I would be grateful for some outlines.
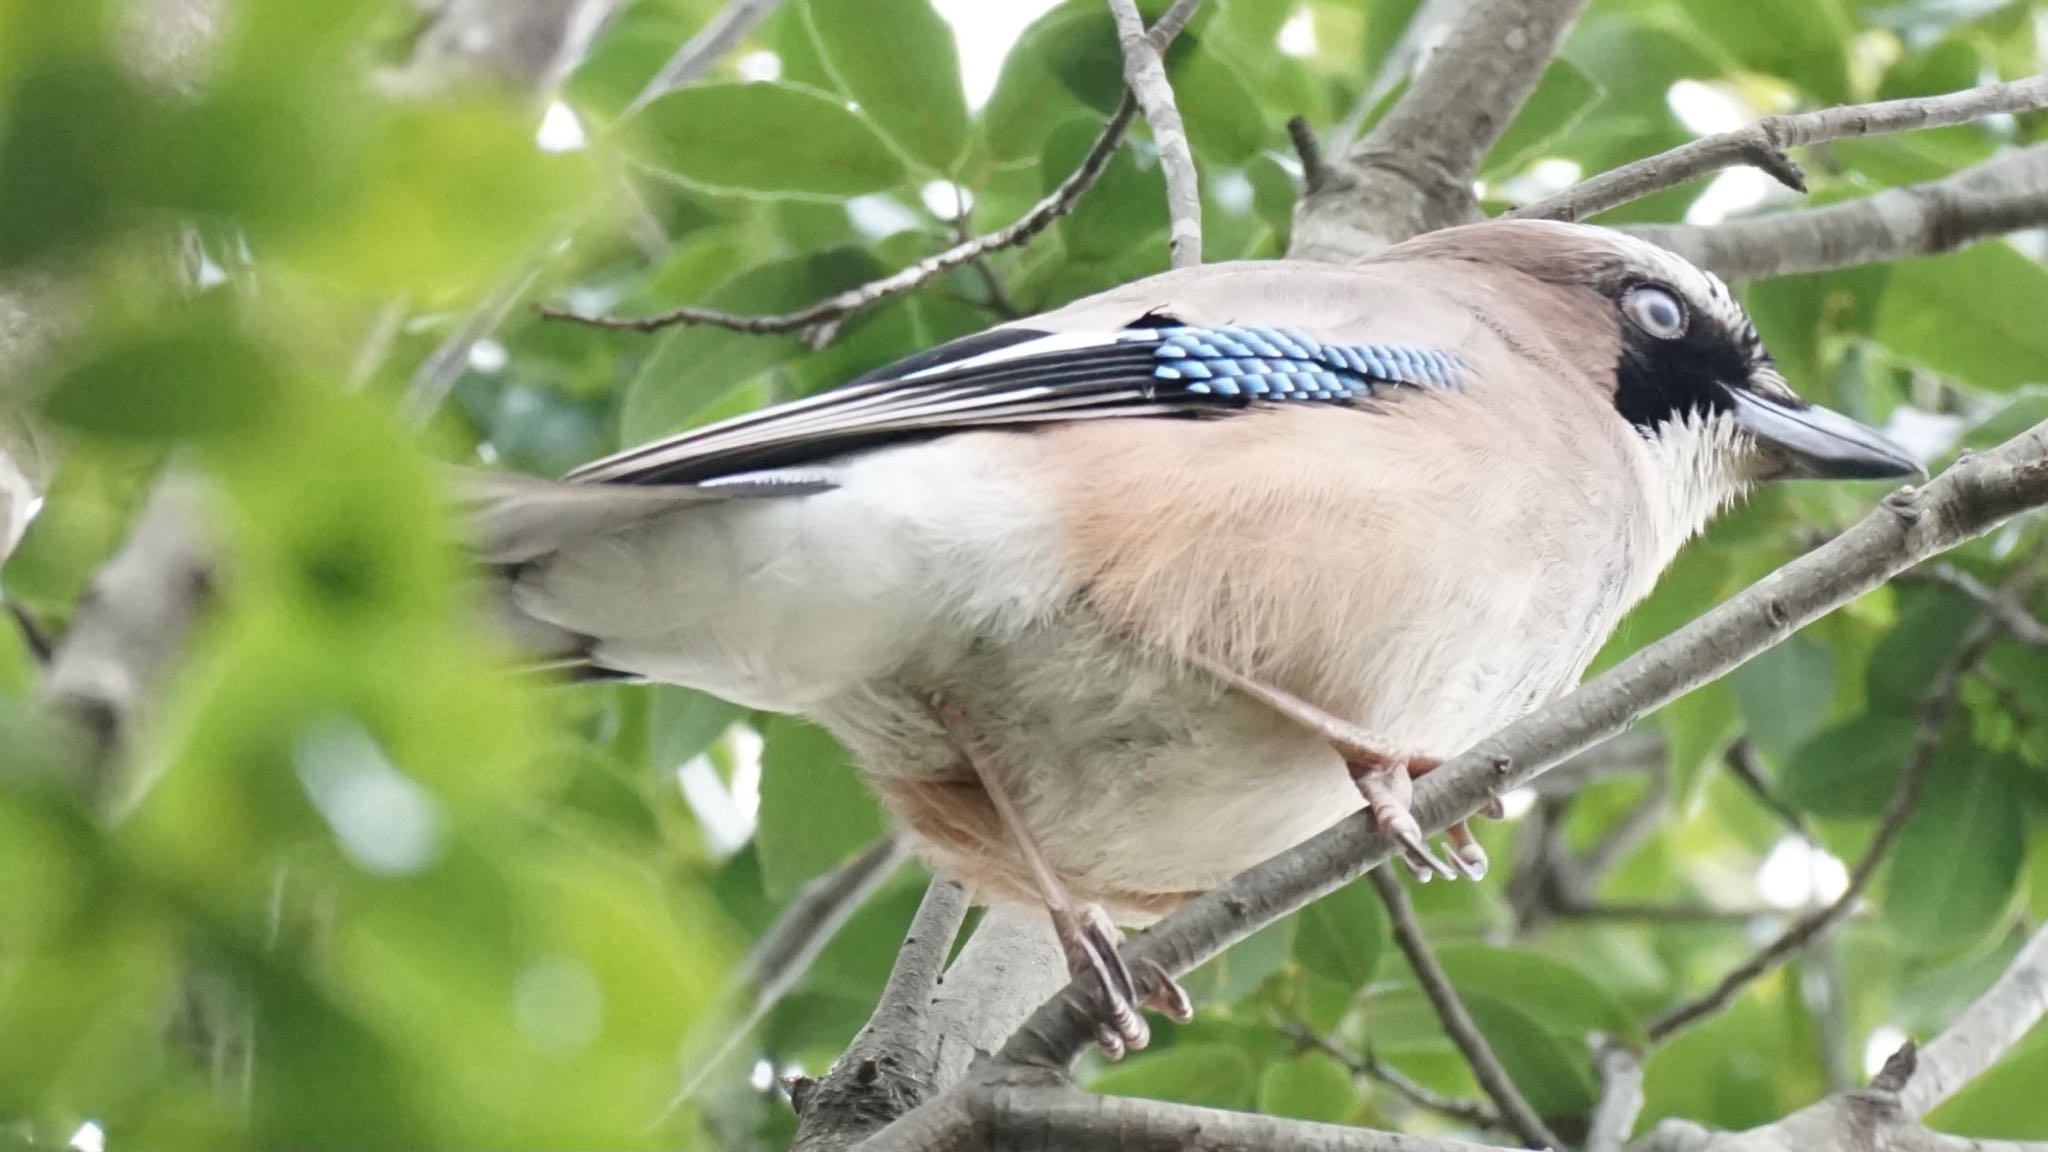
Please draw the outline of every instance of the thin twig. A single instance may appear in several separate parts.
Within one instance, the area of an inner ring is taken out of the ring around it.
[[[1909,574],[1909,578],[1942,585],[1962,593],[1982,607],[2010,638],[2026,646],[2048,650],[2048,627],[2025,608],[2011,592],[1992,588],[1971,574],[1946,563],[1928,564]]]
[[[1559,919],[1590,921],[1629,921],[1664,924],[1723,924],[1740,925],[1752,923],[1761,918],[1779,918],[1784,913],[1772,908],[1717,908],[1704,905],[1680,904],[1654,904],[1619,902],[1567,902],[1547,910]]]
[[[1134,0],[1108,0],[1119,37],[1126,88],[1135,97],[1152,133],[1166,186],[1169,221],[1169,248],[1172,267],[1186,267],[1201,264],[1202,235],[1199,181],[1189,140],[1165,67],[1161,49],[1148,33]],[[1169,16],[1175,17],[1175,31],[1192,15],[1200,0],[1177,0]]]
[[[1869,844],[1851,872],[1847,886],[1835,901],[1787,927],[1752,957],[1728,973],[1710,991],[1652,1020],[1644,1033],[1652,1043],[1659,1043],[1686,1027],[1721,1011],[1747,986],[1823,935],[1849,914],[1918,804],[1922,784],[1933,762],[1942,732],[1955,708],[1963,679],[1995,634],[1987,624],[1978,625],[1930,691],[1922,710],[1912,750]]]
[[[781,0],[731,0],[676,51],[625,110],[627,116],[656,99],[707,74],[763,20],[780,6]]]
[[[1723,756],[1723,762],[1733,776],[1751,793],[1753,797],[1803,840],[1813,841],[1804,816],[1781,799],[1765,778],[1756,758],[1755,746],[1745,737],[1732,745]]]
[[[1401,881],[1388,868],[1378,868],[1368,874],[1388,912],[1395,940],[1408,960],[1421,987],[1434,1006],[1447,1034],[1465,1057],[1482,1089],[1494,1102],[1507,1126],[1530,1148],[1563,1148],[1563,1144],[1555,1137],[1513,1083],[1458,996],[1449,979],[1431,951]]]
[[[889,836],[836,869],[805,884],[759,938],[738,973],[730,979],[720,1001],[731,1006],[739,996],[751,993],[749,1006],[740,1020],[731,1020],[727,1012],[711,1014],[720,1035],[707,1058],[691,1061],[693,1068],[661,1114],[664,1120],[696,1095],[704,1083],[810,969],[812,963],[858,909],[895,873],[908,855],[908,847],[900,837]]]
[[[1323,152],[1321,144],[1313,128],[1303,116],[1297,115],[1290,118],[1286,125],[1290,139],[1302,168],[1304,193],[1313,195],[1329,185],[1336,175]]]
[[[1280,1029],[1301,1045],[1321,1052],[1342,1064],[1354,1075],[1380,1083],[1419,1108],[1437,1113],[1472,1128],[1483,1130],[1506,1130],[1503,1120],[1495,1110],[1479,1102],[1456,1099],[1436,1092],[1382,1061],[1370,1050],[1363,1054],[1354,1053],[1297,1021],[1279,1022]]]
[[[1764,118],[1740,129],[1704,137],[1668,151],[1597,175],[1575,186],[1503,214],[1507,218],[1579,220],[1726,168],[1741,165],[1755,166],[1795,191],[1806,192],[1804,173],[1786,154],[1786,149],[1849,137],[1937,128],[1973,122],[1990,115],[2048,107],[2048,77],[2038,76],[2012,82],[1992,84],[1940,96],[1903,99]]]
[[[30,654],[39,666],[46,667],[50,665],[55,651],[55,644],[46,627],[38,621],[28,609],[13,600],[7,600],[6,606]]]
[[[939,275],[971,263],[993,252],[1026,244],[1069,212],[1107,167],[1138,108],[1134,97],[1126,93],[1075,170],[1062,183],[1015,221],[1001,229],[975,237],[893,273],[785,314],[743,315],[689,305],[642,317],[607,317],[542,305],[536,310],[543,318],[573,322],[616,331],[651,332],[679,324],[706,325],[749,334],[773,334],[806,331],[837,323],[855,313],[918,288]],[[1159,23],[1161,32],[1178,32],[1164,17]],[[1162,54],[1169,38],[1162,34],[1156,42]]]
[[[839,321],[855,313],[918,288],[935,277],[1000,250],[1024,244],[1071,211],[1080,198],[1106,168],[1137,109],[1134,100],[1126,94],[1079,165],[1061,184],[1010,225],[939,252],[892,274],[829,297],[792,312],[764,315],[745,315],[688,305],[652,315],[633,317],[599,316],[543,305],[537,311],[543,318],[578,323],[610,330],[646,333],[681,324],[706,325],[749,334],[772,334],[796,332]]]
[[[2048,1012],[2048,925],[2035,932],[1994,985],[1955,1018],[1934,1040],[1919,1048],[1917,1069],[1900,1093],[1900,1105],[1915,1119],[1934,1109],[1991,1066]]]

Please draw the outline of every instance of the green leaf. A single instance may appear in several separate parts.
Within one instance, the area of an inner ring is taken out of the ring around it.
[[[1547,1029],[1563,1037],[1582,1037],[1596,1032],[1623,1039],[1635,1034],[1634,1022],[1594,977],[1553,957],[1520,949],[1496,948],[1473,944],[1442,944],[1436,949],[1439,962],[1461,995],[1488,995],[1509,1003]]]
[[[805,881],[826,872],[865,850],[886,831],[886,823],[844,749],[826,731],[790,717],[776,717],[765,727],[759,824],[756,836],[766,891],[777,897],[791,896]]]
[[[965,146],[970,128],[953,33],[926,0],[809,0],[802,9],[822,58],[842,89],[904,153],[934,169],[950,172]]]
[[[2034,1035],[1990,1070],[1971,1082],[1928,1116],[1927,1122],[1934,1130],[1959,1136],[2016,1140],[2037,1140],[2048,1138],[2048,1110],[2041,1107],[2041,1086],[2048,1081],[2048,1030],[2036,1029]]]
[[[1767,651],[1737,670],[1730,678],[1752,741],[1766,753],[1781,759],[1807,741],[1826,724],[1834,691],[1834,656],[1831,650],[1807,636],[1799,635]]]
[[[668,685],[647,685],[643,690],[649,694],[649,753],[656,771],[673,770],[706,750],[746,712],[742,707],[700,691]]]
[[[1234,1046],[1217,1043],[1181,1044],[1164,1051],[1134,1055],[1095,1078],[1090,1089],[1103,1094],[1166,1100],[1219,1108],[1242,1110],[1253,1105],[1257,1090],[1255,1071],[1250,1057]]]
[[[1177,61],[1169,76],[1193,149],[1203,161],[1235,166],[1249,162],[1266,142],[1267,126],[1262,103],[1232,66],[1215,54],[1197,51],[1183,55],[1170,53]]]
[[[844,198],[887,189],[901,182],[906,175],[903,163],[867,117],[831,95],[790,83],[719,84],[686,87],[665,95],[643,108],[629,124],[635,154],[656,168],[704,186],[749,192]]]
[[[1533,93],[1486,158],[1480,173],[1485,178],[1513,172],[1535,158],[1572,127],[1603,94],[1599,85],[1569,61],[1559,57],[1551,62]]]
[[[1591,1106],[1595,1093],[1583,1037],[1562,1038],[1545,1027],[1518,1003],[1487,993],[1461,995],[1467,1008],[1508,1075],[1536,1111],[1547,1117],[1579,1114]]]
[[[1920,953],[1954,952],[1970,947],[2003,922],[2012,900],[2024,855],[2024,804],[2010,782],[2013,766],[1986,755],[1939,758],[1923,786],[1919,807],[1901,831],[1887,870],[1883,905],[1886,919],[1906,946]]]
[[[1270,978],[1286,966],[1294,942],[1295,926],[1292,919],[1284,919],[1260,930],[1189,973],[1181,982],[1195,1004],[1234,1004],[1256,991]]]
[[[1725,680],[1709,684],[1665,705],[1657,714],[1667,739],[1666,759],[1672,774],[1676,804],[1682,808],[1691,802],[1711,767],[1740,733],[1740,714],[1734,693]]]
[[[1744,68],[1778,75],[1806,86],[1808,91],[1829,102],[1839,103],[1848,100],[1847,48],[1852,27],[1838,0],[1803,0],[1799,3],[1732,5],[1712,0],[1680,0],[1687,18]]]
[[[1363,988],[1376,971],[1390,932],[1385,910],[1370,882],[1362,877],[1300,911],[1294,943],[1295,960],[1307,971],[1326,978],[1354,991]]]
[[[56,423],[92,435],[143,441],[222,437],[247,431],[276,411],[284,381],[270,351],[229,330],[225,316],[182,329],[142,333],[103,340],[91,356],[59,377],[45,403],[45,414]]]
[[[620,431],[626,443],[637,443],[733,413],[715,408],[736,389],[800,352],[799,339],[793,335],[759,336],[710,327],[688,326],[668,330],[626,389]],[[834,249],[755,267],[733,278],[708,298],[706,305],[745,314],[771,313],[800,307],[876,275],[880,268],[867,253],[853,249]],[[740,411],[759,406],[763,397],[748,398]]]
[[[1982,614],[1982,609],[1961,593],[1941,586],[1899,586],[1900,607],[1897,621],[1873,649],[1866,678],[1871,704],[1916,711],[1945,669],[1949,667],[1966,634],[1968,626]]]
[[[1157,165],[1141,169],[1134,158],[1131,144],[1118,147],[1092,189],[1057,226],[1071,256],[1080,261],[1119,258],[1167,227],[1163,177]],[[1074,119],[1064,124],[1049,140],[1039,169],[1047,189],[1055,185],[1075,168],[1099,133],[1099,124]]]
[[[1937,371],[1954,375],[1975,386],[2005,390],[2020,384],[2048,380],[2048,328],[2042,325],[2033,302],[2048,297],[2048,271],[2003,242],[1993,241],[1938,257],[1904,261],[1894,265],[1872,335],[1885,347]]]
[[[1777,778],[1777,795],[1794,809],[1824,816],[1874,816],[1883,810],[1895,790],[1897,778],[1912,750],[1918,724],[1910,714],[1874,712],[1858,715],[1823,732],[1800,747],[1785,763]]]
[[[1260,1079],[1256,1111],[1268,1115],[1331,1123],[1344,1123],[1354,1116],[1360,1104],[1360,1095],[1349,1070],[1327,1053],[1312,1050],[1290,1059],[1268,1065]]]

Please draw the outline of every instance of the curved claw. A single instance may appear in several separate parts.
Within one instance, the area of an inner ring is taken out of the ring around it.
[[[1485,850],[1476,840],[1465,823],[1461,822],[1446,830],[1451,846],[1450,856],[1453,863],[1466,878],[1476,881],[1482,880],[1488,871],[1489,859]]]
[[[1120,933],[1099,906],[1084,905],[1075,917],[1056,919],[1072,975],[1092,977],[1102,995],[1106,1018],[1098,1025],[1097,1039],[1107,1059],[1120,1060],[1126,1051],[1145,1048],[1150,1040],[1149,1027],[1137,1009],[1138,994],[1131,972],[1121,956],[1119,947]]]
[[[1177,1023],[1185,1024],[1193,1020],[1194,1010],[1191,1000],[1184,988],[1157,962],[1148,957],[1140,961],[1140,966],[1148,975],[1152,983],[1152,988],[1143,1001],[1144,1005],[1158,1011]]]

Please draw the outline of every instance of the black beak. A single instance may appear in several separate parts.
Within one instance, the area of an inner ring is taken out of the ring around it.
[[[1737,424],[1759,441],[1765,451],[1784,466],[1783,476],[1828,479],[1875,479],[1925,475],[1925,469],[1905,448],[1857,421],[1826,408],[1794,400],[1789,402],[1744,388],[1729,388]]]

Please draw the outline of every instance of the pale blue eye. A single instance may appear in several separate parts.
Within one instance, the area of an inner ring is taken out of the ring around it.
[[[1685,308],[1669,290],[1655,285],[1642,285],[1629,290],[1622,302],[1623,311],[1634,324],[1648,334],[1658,339],[1673,340],[1683,336],[1687,327],[1687,314]]]

